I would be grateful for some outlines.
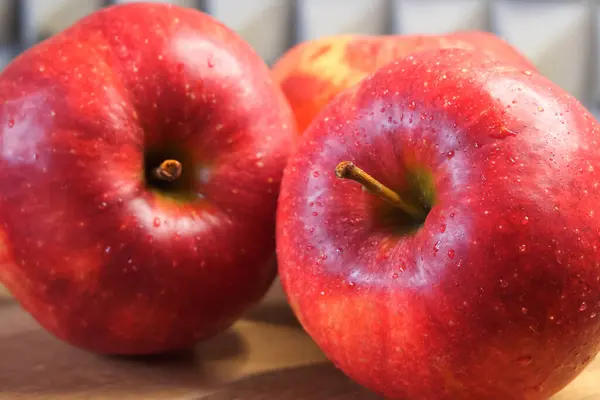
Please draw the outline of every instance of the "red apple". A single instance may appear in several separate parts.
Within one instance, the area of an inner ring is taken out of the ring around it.
[[[458,48],[482,51],[493,57],[516,64],[531,70],[535,69],[532,63],[516,49],[499,36],[484,31],[462,31],[441,35],[384,35],[380,36],[364,35],[335,35],[299,43],[283,55],[272,68],[274,78],[280,85],[292,107],[295,115],[299,134],[303,132],[320,111],[341,91],[355,84],[380,67],[400,57],[430,49],[445,48]]]
[[[410,400],[529,400],[549,398],[577,376],[600,349],[600,310],[600,125],[578,101],[536,72],[490,58],[479,52],[446,48],[399,59],[335,98],[303,135],[284,172],[277,216],[277,247],[280,276],[290,303],[305,329],[335,364],[353,379],[388,398]]]
[[[293,116],[279,89],[271,82],[269,69],[247,43],[225,26],[199,11],[169,5],[129,4],[103,9],[21,55],[4,70],[0,78],[0,279],[19,301],[50,332],[76,346],[103,353],[150,353],[185,347],[224,330],[264,294],[274,278],[275,211],[281,174],[295,133]]]

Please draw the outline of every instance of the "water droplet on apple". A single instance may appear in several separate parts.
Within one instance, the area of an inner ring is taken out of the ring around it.
[[[525,355],[518,357],[516,360],[517,363],[521,365],[526,366],[530,365],[532,362],[532,357],[528,355]]]
[[[209,68],[213,68],[215,65],[213,59],[209,57],[207,61],[207,65]]]
[[[527,314],[528,313],[528,309],[524,307],[523,308],[522,306],[521,311],[523,314]]]
[[[105,252],[106,253],[110,253],[111,250],[111,246],[106,246],[104,250]]]
[[[526,250],[526,246],[525,244],[521,244],[519,247],[519,252],[525,252]]]
[[[532,74],[532,72],[528,70],[525,70],[523,73],[528,76],[531,76]]]
[[[592,319],[596,317],[598,315],[594,312],[593,311],[590,315],[590,319]]]
[[[540,106],[539,108],[538,106],[538,112],[544,112],[544,108]]]
[[[107,205],[107,203],[105,202],[101,202],[98,206],[99,209],[102,210],[106,209]]]
[[[455,250],[453,249],[449,249],[447,253],[448,257],[451,259],[453,259],[455,255]]]
[[[584,302],[586,301],[582,302],[579,308],[579,311],[582,312],[586,310],[587,310],[588,306],[586,302]]]
[[[501,288],[507,288],[509,284],[508,283],[507,281],[503,279],[499,279],[499,284]]]
[[[512,102],[512,104],[516,104],[517,103],[517,99],[513,99]]]
[[[153,226],[155,227],[159,227],[161,224],[161,222],[159,218],[157,217],[155,218],[154,218],[153,222]]]
[[[128,264],[132,264],[133,261],[132,258],[129,258],[127,261]]]
[[[392,279],[397,279],[399,276],[399,274],[397,273],[393,273],[392,275]]]
[[[454,157],[455,153],[455,151],[453,150],[451,150],[446,153],[448,154],[446,154],[448,159],[452,159]]]
[[[440,224],[440,228],[439,229],[440,233],[444,233],[446,229],[446,224]]]
[[[521,225],[525,225],[528,224],[529,220],[529,217],[528,216],[524,216],[521,222],[523,224]]]
[[[410,103],[409,102],[408,108],[412,110],[414,110],[416,107],[416,105],[414,101]]]
[[[9,128],[13,128],[15,123],[14,119],[10,119],[8,122],[8,126]]]
[[[318,171],[314,171],[312,175],[316,178],[319,177],[319,173]]]
[[[125,45],[121,45],[119,48],[119,55],[122,57],[127,57],[129,53],[127,47]]]
[[[455,213],[451,213],[449,216],[451,219],[455,217]]]
[[[437,253],[439,250],[441,245],[440,241],[438,241],[434,244],[433,249],[434,256],[438,254]]]
[[[490,137],[495,138],[502,139],[513,136],[517,136],[517,133],[505,127],[503,127],[497,132],[495,132],[490,135]]]

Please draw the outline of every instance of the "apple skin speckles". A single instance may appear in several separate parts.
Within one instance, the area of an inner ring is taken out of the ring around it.
[[[264,295],[274,278],[275,212],[280,179],[296,134],[293,116],[281,90],[272,82],[269,69],[249,45],[223,24],[196,10],[169,5],[133,3],[104,8],[18,56],[0,75],[0,218],[1,240],[0,279],[41,325],[66,342],[94,352],[116,354],[147,354],[186,347],[223,331]],[[182,163],[182,173],[171,186],[148,182],[147,170],[173,155]],[[254,155],[261,154],[260,167]]]
[[[363,385],[390,399],[468,400],[547,399],[575,378],[600,349],[600,219],[597,212],[600,176],[599,124],[578,101],[537,72],[518,64],[494,59],[481,52],[458,49],[437,49],[399,58],[337,96],[306,129],[284,172],[277,216],[277,253],[281,280],[288,298],[306,331],[341,370]],[[343,161],[351,162],[403,197],[430,209],[424,221],[417,227],[400,211],[362,188],[359,183],[335,177],[335,167]]]

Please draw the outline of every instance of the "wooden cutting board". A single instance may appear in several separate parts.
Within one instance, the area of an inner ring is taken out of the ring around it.
[[[71,347],[57,340],[45,332],[0,289],[0,400],[71,400],[75,399],[172,400],[372,400],[380,398],[357,386],[329,364],[320,350],[301,329],[284,300],[280,286],[276,284],[263,303],[225,333],[198,346],[192,351],[165,356],[134,359],[97,356]],[[600,400],[600,357],[568,387],[551,400]]]

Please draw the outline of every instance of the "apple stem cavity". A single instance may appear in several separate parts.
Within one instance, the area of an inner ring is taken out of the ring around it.
[[[406,202],[401,198],[399,194],[387,187],[360,168],[349,161],[343,161],[338,164],[335,170],[336,177],[355,181],[361,184],[366,190],[400,209],[416,220],[424,221],[426,216],[425,211]]]
[[[154,171],[154,176],[158,179],[165,181],[173,181],[180,177],[182,173],[182,165],[179,161],[171,159],[167,159],[160,164]]]

